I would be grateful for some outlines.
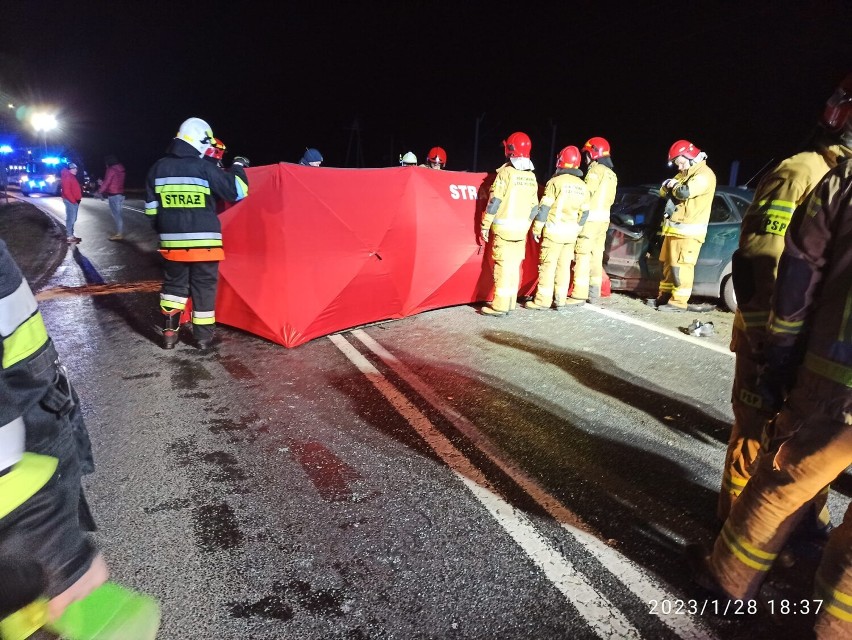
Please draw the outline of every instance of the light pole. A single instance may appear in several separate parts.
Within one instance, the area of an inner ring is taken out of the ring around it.
[[[46,142],[47,132],[56,128],[58,124],[55,115],[44,113],[34,113],[31,118],[31,123],[36,132],[42,132],[43,141],[45,153],[47,150]]]

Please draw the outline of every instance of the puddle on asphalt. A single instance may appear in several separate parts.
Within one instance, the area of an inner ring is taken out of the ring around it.
[[[213,380],[214,378],[206,368],[198,361],[194,359],[177,358],[172,361],[174,368],[171,375],[172,386],[177,389],[188,390],[195,390],[198,386],[198,382],[202,380]]]
[[[215,451],[202,456],[203,460],[218,467],[218,471],[213,473],[210,477],[211,480],[217,482],[235,482],[246,478],[245,474],[240,468],[236,457],[229,453],[221,451]]]
[[[203,551],[210,552],[238,548],[243,543],[243,536],[232,508],[226,502],[199,506],[193,510],[193,517],[194,533],[197,546]]]
[[[294,615],[294,610],[289,601],[293,601],[298,604],[300,608],[312,614],[328,614],[339,616],[344,614],[343,608],[344,598],[343,592],[338,589],[312,589],[310,584],[304,581],[294,580],[285,584],[276,582],[272,586],[273,595],[268,595],[253,603],[230,603],[229,607],[232,616],[239,618],[247,618],[253,616],[289,621]]]

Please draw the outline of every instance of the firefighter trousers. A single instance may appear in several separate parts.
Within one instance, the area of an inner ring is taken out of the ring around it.
[[[784,407],[768,428],[769,450],[759,457],[754,474],[733,506],[709,558],[710,569],[720,586],[731,598],[754,599],[772,564],[815,497],[852,463],[852,426],[835,416],[828,416],[822,408],[835,401],[822,395],[827,387],[818,383],[797,384]],[[817,573],[818,598],[824,599],[818,624],[833,629],[842,628],[843,632],[824,637],[852,637],[852,549],[849,544],[852,538],[850,516],[848,510],[843,524],[832,532]]]
[[[564,305],[568,294],[571,275],[571,264],[574,258],[575,240],[570,242],[557,242],[545,236],[542,240],[539,265],[538,283],[534,303],[539,306],[549,308],[555,299],[557,306]]]
[[[493,274],[495,283],[495,294],[491,306],[495,311],[506,312],[516,307],[518,290],[520,285],[520,268],[525,256],[526,239],[514,241],[507,240],[495,235],[492,247],[492,255],[494,262]]]
[[[727,519],[732,505],[744,488],[751,477],[764,439],[764,431],[774,414],[764,408],[761,396],[757,391],[758,363],[752,348],[742,330],[734,327],[731,346],[736,355],[735,372],[732,393],[732,406],[734,417],[725,460],[717,509],[717,516],[722,523]],[[810,513],[807,517],[810,521],[801,523],[813,532],[823,530],[828,526],[830,519],[826,504],[828,495],[827,490],[817,495],[812,504]]]
[[[187,298],[192,295],[192,313],[193,335],[196,340],[203,341],[212,338],[215,330],[215,302],[218,279],[218,261],[196,262],[184,262],[165,260],[164,271],[164,279],[161,297],[161,308],[164,314],[171,310],[184,308]],[[168,307],[163,303],[164,299],[169,301]]]
[[[603,278],[603,257],[609,221],[587,221],[583,226],[577,238],[575,253],[574,282],[571,298],[585,300],[589,298],[590,292],[596,292],[599,297]]]
[[[702,243],[698,239],[672,236],[665,236],[663,242],[659,258],[663,271],[663,277],[660,283],[658,296],[663,299],[668,298],[670,305],[686,308],[687,304],[692,292],[695,268]]]

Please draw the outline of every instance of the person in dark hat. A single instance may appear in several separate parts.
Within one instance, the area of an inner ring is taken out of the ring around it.
[[[311,166],[320,167],[323,161],[323,156],[316,148],[307,148],[304,154],[298,164],[306,166]]]

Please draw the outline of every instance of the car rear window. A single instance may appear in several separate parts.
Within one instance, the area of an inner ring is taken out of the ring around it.
[[[739,219],[735,217],[727,201],[721,195],[715,195],[712,203],[709,223],[721,223],[738,221]]]

